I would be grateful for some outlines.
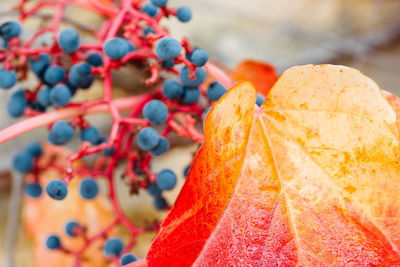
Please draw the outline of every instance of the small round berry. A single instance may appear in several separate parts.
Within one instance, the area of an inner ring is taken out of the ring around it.
[[[133,262],[137,261],[138,259],[135,255],[131,253],[126,253],[128,254],[124,254],[121,258],[121,266],[123,266]]]
[[[134,46],[127,40],[118,36],[107,41],[104,46],[103,49],[106,55],[110,57],[111,59],[115,60],[119,60],[123,58],[130,50],[134,49]]]
[[[140,148],[144,150],[149,150],[153,148],[158,144],[159,136],[156,130],[150,127],[147,127],[140,130],[137,136],[137,143]]]
[[[61,244],[61,242],[58,236],[56,235],[49,235],[51,236],[47,237],[46,243],[46,247],[51,250],[55,250],[60,248]]]
[[[76,237],[78,235],[76,231],[80,226],[78,222],[72,220],[72,221],[67,222],[65,226],[65,231],[68,236],[72,237]]]
[[[64,85],[60,84],[55,86],[51,89],[49,97],[52,104],[57,107],[62,107],[67,105],[70,101],[71,97],[71,93],[68,87]]]
[[[155,50],[157,57],[162,60],[174,59],[180,55],[182,48],[179,42],[176,40],[172,38],[168,37],[163,37],[157,42]]]
[[[145,13],[152,17],[156,16],[158,12],[158,10],[159,10],[157,6],[156,6],[151,3],[147,3],[142,7],[141,11]]]
[[[99,67],[103,65],[103,58],[101,54],[94,52],[93,52],[89,54],[86,59],[86,62],[95,67]]]
[[[151,3],[156,6],[161,7],[163,7],[167,4],[168,0],[151,0]]]
[[[202,49],[196,49],[191,55],[190,60],[193,64],[197,66],[201,66],[205,65],[209,58],[209,56],[208,52]]]
[[[182,95],[184,90],[182,85],[177,82],[177,81],[170,79],[171,80],[166,80],[163,84],[162,90],[165,97],[171,99],[177,99],[181,98]]]
[[[81,138],[83,141],[87,141],[91,143],[92,144],[97,144],[97,143],[100,139],[100,132],[97,128],[93,126],[90,126],[81,131]]]
[[[42,186],[41,188],[40,184],[34,182],[32,183],[27,183],[24,188],[24,191],[26,195],[32,198],[37,198],[41,196],[42,192]]]
[[[8,40],[14,37],[18,37],[21,32],[21,27],[19,23],[15,21],[9,21],[7,22],[6,22],[1,25],[0,26],[0,35],[3,39]]]
[[[78,33],[75,29],[69,28],[61,31],[58,37],[58,43],[62,50],[67,53],[71,53],[75,52],[79,49],[80,43],[80,37]]]
[[[202,67],[196,69],[195,71],[195,75],[194,79],[190,79],[190,70],[186,66],[181,70],[180,74],[180,78],[184,86],[192,87],[196,87],[203,83],[205,81],[207,74],[204,68]]]
[[[74,134],[74,130],[72,126],[67,122],[62,120],[55,122],[51,129],[49,133],[49,139],[48,137],[49,142],[55,145],[61,145],[66,143],[72,139]]]
[[[164,197],[160,196],[156,197],[153,201],[153,205],[156,209],[162,211],[160,210],[164,210],[167,206],[167,203]]]
[[[43,151],[42,152],[42,147],[40,143],[38,142],[32,142],[26,147],[26,151],[33,157],[37,157],[41,156]]]
[[[147,34],[153,33],[154,35],[155,32],[152,27],[149,26],[143,29],[143,34],[145,35],[149,35]]]
[[[193,104],[197,102],[201,94],[199,89],[198,88],[186,87],[185,86],[183,95],[182,100],[184,104],[189,104],[187,105]]]
[[[14,86],[17,82],[17,76],[15,72],[6,70],[0,69],[0,88],[7,89],[8,89]]]
[[[50,89],[46,87],[42,88],[38,91],[37,98],[38,103],[44,107],[51,105],[50,94]]]
[[[31,154],[26,151],[21,151],[13,157],[12,161],[12,165],[13,169],[21,173],[27,173],[32,170],[33,164],[33,158]]]
[[[104,245],[103,249],[104,255],[108,258],[112,256],[115,257],[119,257],[121,253],[123,250],[124,246],[122,242],[119,238],[113,237],[115,238],[111,238],[107,239]]]
[[[68,189],[66,185],[62,181],[58,180],[52,180],[47,184],[46,189],[47,194],[52,198],[56,200],[62,200],[66,197],[68,193]]]
[[[92,178],[90,177],[85,177],[80,183],[80,193],[81,197],[87,200],[90,200],[94,198],[98,195],[99,189],[97,182]]]
[[[147,192],[152,196],[156,197],[161,195],[162,192],[161,191],[157,186],[156,184],[149,184],[147,188]]]
[[[190,168],[190,164],[189,166],[185,167],[183,174],[185,178],[187,178]]]
[[[171,68],[173,67],[175,63],[173,59],[168,59],[170,60],[164,60],[162,63],[162,67],[165,68]]]
[[[84,89],[89,88],[92,84],[94,79],[92,74],[91,73],[91,66],[89,63],[83,62],[82,63],[76,64],[71,67],[69,71],[69,84],[70,84],[75,87],[83,88]]]
[[[167,152],[169,148],[170,147],[169,142],[166,138],[162,137],[160,137],[158,141],[158,144],[153,148],[149,150],[150,154],[154,156],[159,156]]]
[[[143,109],[143,115],[147,120],[153,124],[164,124],[168,117],[168,109],[166,105],[162,102],[158,100],[153,100],[146,103],[146,104]]]
[[[177,12],[176,15],[179,21],[183,22],[187,22],[191,20],[192,16],[192,12],[190,8],[185,6],[184,6],[177,8]]]
[[[164,191],[165,190],[169,190],[173,189],[176,185],[177,181],[177,178],[175,174],[172,170],[168,169],[162,169],[158,174],[156,179],[156,183],[159,189]]]
[[[213,81],[209,86],[207,90],[207,97],[212,101],[216,101],[220,99],[227,91],[227,90],[222,84],[217,81]]]
[[[29,59],[30,65],[30,67],[33,73],[34,73],[39,77],[41,78],[44,74],[44,73],[49,66],[51,62],[51,59],[49,55],[44,53],[40,53],[37,59],[33,58],[31,58]]]
[[[16,118],[22,116],[25,109],[28,103],[27,102],[24,96],[24,94],[14,94],[9,101],[7,105],[7,110],[10,116]],[[20,91],[23,92],[23,90]]]
[[[259,106],[261,106],[265,101],[265,97],[262,95],[258,93],[257,92],[256,104]]]
[[[57,65],[53,65],[53,66],[48,67],[44,73],[44,81],[48,84],[53,85],[62,81],[65,79],[65,71],[62,67]]]

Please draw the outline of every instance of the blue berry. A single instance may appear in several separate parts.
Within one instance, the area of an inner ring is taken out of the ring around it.
[[[185,6],[184,6],[177,8],[177,13],[176,15],[179,21],[183,22],[187,22],[191,20],[192,16],[192,12],[190,8]]]
[[[265,97],[262,95],[258,93],[257,92],[256,104],[259,106],[261,106],[265,101]]]
[[[51,59],[49,55],[47,54],[41,53],[37,59],[31,58],[29,59],[30,65],[31,70],[39,77],[41,77],[45,74],[44,73],[49,66],[51,62]]]
[[[70,29],[65,29],[61,31],[58,37],[58,43],[62,50],[67,53],[71,53],[75,52],[79,49],[80,43],[80,37],[78,33],[75,29],[69,28]]]
[[[3,39],[8,40],[14,37],[18,37],[21,32],[21,27],[19,23],[15,21],[10,21],[3,23],[0,27],[0,35]]]
[[[78,223],[79,222],[74,221],[70,221],[66,223],[65,227],[65,231],[68,236],[73,237],[77,236],[76,229],[80,227]]]
[[[171,80],[166,80],[163,84],[162,90],[165,97],[171,99],[177,99],[181,98],[182,95],[184,90],[182,85],[180,85],[177,81],[170,79]]]
[[[186,166],[188,167],[185,167],[183,174],[185,178],[187,178],[190,168],[190,166]]]
[[[100,139],[100,134],[99,130],[95,127],[91,126],[88,127],[81,131],[81,138],[83,141],[87,141],[91,143],[92,144],[97,144]]]
[[[203,83],[205,81],[207,74],[204,68],[202,67],[196,69],[195,72],[195,76],[193,80],[191,79],[190,78],[190,70],[186,66],[181,70],[180,74],[180,78],[184,86],[192,87],[196,87]]]
[[[145,35],[149,35],[147,34],[153,33],[154,35],[155,32],[152,27],[149,26],[143,29],[143,34]]]
[[[55,145],[61,145],[66,143],[72,139],[74,134],[74,130],[71,125],[67,122],[62,120],[55,122],[51,129],[49,133],[49,139],[48,137],[49,142]]]
[[[164,60],[162,63],[162,67],[165,68],[171,68],[173,67],[175,63],[173,59],[168,59],[170,60]]]
[[[26,147],[26,151],[33,157],[37,157],[41,156],[43,151],[42,152],[42,147],[40,143],[38,142],[32,142]]]
[[[217,81],[213,81],[209,86],[207,92],[207,96],[210,100],[215,101],[219,100],[227,91],[227,89],[221,84]]]
[[[38,103],[44,107],[51,105],[50,94],[50,89],[46,87],[44,88],[42,88],[38,91],[37,98]]]
[[[23,93],[21,94],[14,94],[9,101],[7,105],[7,110],[10,116],[15,118],[18,117],[22,116],[25,109],[27,105],[27,102],[24,96],[23,91],[23,90],[18,91]]]
[[[137,143],[140,148],[144,150],[149,150],[155,147],[158,143],[159,136],[157,132],[157,131],[150,127],[147,127],[140,130],[137,136]]]
[[[86,62],[95,67],[98,67],[103,65],[103,58],[101,54],[94,52],[88,55],[86,59]]]
[[[121,261],[120,261],[122,266],[126,265],[133,262],[137,261],[138,259],[135,255],[131,253],[127,253],[122,256]]]
[[[154,5],[151,3],[147,3],[142,7],[141,11],[145,13],[152,17],[155,17],[153,16],[157,15],[158,11],[158,7]]]
[[[60,66],[55,65],[48,67],[44,73],[44,81],[48,84],[53,85],[62,81],[65,79],[65,70]]]
[[[158,174],[156,179],[156,183],[159,189],[164,191],[165,190],[169,190],[173,189],[176,185],[177,181],[177,178],[175,174],[172,170],[168,169],[162,169]]]
[[[149,184],[147,188],[147,192],[152,196],[156,197],[161,195],[162,192],[161,191],[157,186],[156,184]]]
[[[124,246],[122,242],[119,238],[113,237],[115,238],[110,238],[106,240],[105,245],[104,243],[103,251],[106,257],[108,258],[112,256],[115,257],[119,257],[123,250]]]
[[[85,62],[81,62],[83,63],[76,64],[71,67],[69,71],[69,84],[75,87],[84,88],[84,89],[89,88],[92,84],[94,79],[92,74],[91,73],[91,65]]]
[[[68,87],[64,85],[60,84],[55,86],[51,89],[49,97],[52,104],[57,107],[61,107],[66,106],[69,102],[71,98],[71,93]]]
[[[168,151],[169,147],[169,142],[166,138],[162,137],[160,137],[156,146],[153,148],[149,150],[150,154],[154,156],[159,156],[163,154]]]
[[[156,6],[161,7],[165,6],[167,4],[168,0],[151,0],[151,3]]]
[[[32,182],[34,183],[27,183],[24,188],[24,191],[26,195],[32,198],[37,198],[41,196],[42,192],[42,186],[41,188],[40,184],[36,183]]]
[[[146,103],[146,104],[143,109],[143,115],[147,120],[153,124],[164,124],[168,117],[168,109],[166,105],[162,102],[158,100],[153,100]]]
[[[0,88],[7,89],[11,88],[12,87],[16,84],[17,80],[17,76],[15,72],[6,70],[0,69]]]
[[[12,165],[13,169],[21,173],[27,173],[32,170],[33,164],[33,158],[31,154],[26,151],[21,151],[13,157],[12,161]]]
[[[58,236],[56,235],[51,235],[47,238],[46,243],[46,247],[51,250],[55,250],[60,248],[61,244],[61,242]]]
[[[184,104],[193,104],[197,102],[200,96],[200,91],[198,88],[186,87],[185,86],[183,95],[182,100]]]
[[[162,211],[160,210],[164,210],[167,206],[167,203],[164,197],[160,196],[156,197],[153,201],[153,205],[156,209]]]
[[[208,61],[209,57],[209,56],[208,52],[202,49],[197,49],[191,54],[190,59],[193,64],[197,66],[203,66]]]
[[[180,55],[182,48],[179,42],[176,40],[172,38],[168,37],[163,37],[157,42],[155,50],[157,57],[162,60],[174,59]]]
[[[46,189],[47,194],[52,198],[56,200],[60,200],[64,199],[67,195],[68,193],[68,189],[66,185],[62,181],[58,180],[52,180],[47,184]]]
[[[127,53],[135,49],[135,47],[127,40],[118,36],[107,41],[104,46],[103,49],[106,55],[110,57],[111,59],[115,60],[119,60],[123,58]]]
[[[87,200],[90,200],[94,198],[98,195],[99,190],[97,182],[92,178],[91,177],[87,177],[83,179],[80,184],[80,193],[81,197]]]

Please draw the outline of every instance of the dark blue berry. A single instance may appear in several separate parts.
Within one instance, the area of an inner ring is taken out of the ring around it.
[[[6,22],[1,25],[0,26],[0,35],[3,39],[8,40],[14,37],[18,37],[21,32],[21,27],[19,23],[15,21],[9,21],[7,22]]]
[[[141,11],[145,13],[152,17],[155,17],[153,16],[157,15],[158,11],[158,7],[154,5],[151,3],[147,3],[142,7]]]
[[[46,243],[46,247],[51,250],[55,250],[60,248],[61,244],[61,242],[58,236],[56,235],[49,235],[51,236],[47,237]]]
[[[31,58],[29,59],[30,65],[31,70],[39,77],[43,77],[44,73],[49,66],[51,62],[51,59],[49,55],[47,54],[41,53],[37,59]]]
[[[166,80],[163,84],[162,90],[165,97],[171,99],[177,99],[181,98],[184,90],[182,85],[177,82],[177,81],[170,79],[171,80]]]
[[[146,104],[143,109],[143,115],[147,120],[153,124],[164,124],[168,117],[168,109],[166,105],[162,102],[158,100],[153,100],[146,103]]]
[[[187,22],[191,20],[192,16],[192,12],[190,8],[185,6],[184,6],[177,8],[177,13],[176,15],[179,21],[183,22]]]
[[[15,72],[6,70],[0,69],[0,88],[7,89],[11,88],[12,87],[16,84],[17,80],[17,76]]]
[[[40,184],[36,183],[32,182],[34,183],[27,183],[24,188],[24,191],[26,195],[32,198],[37,198],[41,196],[42,192],[42,186],[41,188]]]
[[[30,172],[33,166],[33,158],[31,154],[26,151],[21,151],[13,157],[12,161],[12,165],[13,169],[21,173],[25,173]]]
[[[65,79],[65,70],[60,66],[55,65],[48,67],[44,73],[44,81],[48,84],[53,85],[62,81]]]
[[[23,91],[24,90],[20,90],[18,91],[23,93],[21,94],[14,94],[10,99],[7,105],[7,110],[10,116],[16,118],[22,116],[25,109],[28,103],[27,102],[24,96]]]
[[[127,53],[135,49],[135,47],[127,40],[123,38],[119,37],[115,37],[115,38],[108,40],[105,44],[103,48],[104,51],[107,56],[114,60],[119,60],[123,58]]]
[[[186,166],[188,167],[185,167],[183,174],[185,178],[187,178],[190,168],[190,166]]]
[[[207,90],[207,96],[210,100],[215,101],[219,100],[227,91],[227,89],[221,84],[217,81],[213,81],[209,86]]]
[[[78,50],[80,45],[80,37],[78,33],[75,29],[69,28],[70,29],[65,29],[61,31],[58,37],[58,41],[59,45],[64,52],[68,53],[72,53]]]
[[[191,55],[190,60],[194,65],[199,66],[203,66],[208,61],[209,57],[209,56],[208,52],[202,49],[196,49]]]
[[[103,58],[101,54],[94,52],[88,55],[86,59],[86,62],[95,67],[98,67],[103,65]]]
[[[95,127],[91,126],[88,127],[81,131],[81,138],[83,141],[87,141],[91,143],[92,144],[97,144],[100,139],[100,134],[99,130]]]
[[[61,145],[66,143],[72,139],[74,134],[74,130],[72,126],[67,122],[62,120],[55,122],[51,129],[49,133],[49,139],[48,137],[49,142],[55,145]]]
[[[87,177],[82,180],[80,184],[80,189],[79,187],[81,197],[87,200],[90,200],[94,198],[98,195],[99,190],[97,182],[92,178],[91,177]]]
[[[265,97],[262,95],[258,93],[257,92],[256,104],[259,106],[261,106],[265,101]]]
[[[168,59],[170,60],[164,60],[162,63],[162,67],[165,68],[171,68],[173,67],[175,63],[173,59]]]
[[[153,33],[154,35],[155,32],[152,27],[149,26],[143,29],[144,36],[145,35],[149,35],[147,34]]]
[[[160,196],[156,197],[153,201],[153,205],[156,209],[162,211],[160,210],[164,210],[167,206],[167,203],[164,197]]]
[[[50,89],[46,87],[42,88],[38,91],[37,98],[38,103],[43,106],[46,107],[50,105],[51,105],[50,94]]]
[[[182,100],[184,104],[193,104],[197,102],[200,96],[200,91],[198,88],[186,87],[185,86],[183,95]]]
[[[156,146],[153,148],[149,150],[150,154],[154,156],[159,156],[163,154],[168,151],[169,147],[169,142],[166,138],[162,137],[160,137]]]
[[[169,190],[173,189],[176,185],[177,181],[177,178],[175,174],[172,170],[168,169],[162,169],[158,174],[156,179],[156,183],[159,189],[164,191],[165,190]]]
[[[156,6],[161,7],[165,6],[167,4],[168,0],[151,0],[151,3]]]
[[[157,131],[150,127],[147,127],[140,130],[137,136],[137,143],[140,148],[144,150],[149,150],[155,147],[158,143],[159,136],[157,132]]]
[[[83,62],[82,63],[76,64],[71,67],[69,73],[69,84],[75,87],[84,89],[89,88],[92,84],[94,79],[92,74],[91,73],[91,66],[89,63]]]
[[[51,89],[49,97],[52,104],[57,107],[61,107],[66,106],[69,102],[71,98],[71,93],[69,89],[66,85],[65,85],[60,84],[55,86]]]
[[[202,67],[196,69],[195,71],[195,75],[194,79],[190,79],[190,70],[186,66],[181,70],[180,74],[180,78],[184,86],[192,87],[196,87],[200,85],[205,81],[207,74],[204,68]]]
[[[161,191],[157,186],[156,184],[149,184],[147,188],[147,192],[152,196],[156,197],[161,195],[162,192]]]
[[[70,221],[66,223],[65,227],[65,231],[68,236],[72,237],[76,237],[77,235],[76,229],[78,229],[80,227],[78,223],[79,222],[74,221]]]
[[[52,180],[47,184],[46,189],[47,194],[52,198],[56,200],[60,200],[64,199],[67,195],[68,193],[68,189],[66,185],[62,181],[58,180]]]
[[[174,59],[180,55],[182,48],[179,42],[176,40],[172,38],[168,37],[163,37],[157,42],[155,50],[157,57],[162,60]]]
[[[107,239],[104,245],[103,249],[104,255],[108,258],[113,256],[114,257],[119,257],[123,250],[124,246],[122,242],[119,238],[113,237],[115,238],[111,238]]]
[[[30,155],[34,157],[38,157],[42,155],[42,147],[40,143],[38,142],[31,142],[26,148],[26,150]]]
[[[120,260],[122,266],[126,265],[133,262],[137,261],[138,259],[135,255],[131,253],[126,253],[128,254],[124,254],[121,258],[121,262]]]

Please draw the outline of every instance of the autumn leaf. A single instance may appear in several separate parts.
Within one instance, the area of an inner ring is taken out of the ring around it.
[[[399,139],[395,112],[374,82],[357,71],[347,67],[327,65],[318,66],[309,65],[288,69],[272,88],[262,108],[255,106],[256,92],[250,82],[242,82],[234,87],[214,105],[205,122],[205,142],[197,154],[186,182],[173,208],[168,215],[146,258],[147,266],[290,266],[373,265],[386,266],[400,264],[400,166]]]

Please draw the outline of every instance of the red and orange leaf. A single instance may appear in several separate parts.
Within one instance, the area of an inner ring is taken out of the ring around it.
[[[269,91],[278,79],[278,76],[274,67],[270,64],[253,60],[245,60],[240,62],[235,68],[231,75],[232,79],[238,82],[244,80],[248,80],[253,83],[259,93],[263,94],[264,96],[268,94]]]
[[[399,139],[395,112],[374,82],[357,71],[347,67],[327,65],[317,66],[308,65],[289,69],[284,73],[271,90],[263,106],[259,108],[255,105],[256,91],[249,82],[243,82],[230,89],[226,95],[217,102],[206,118],[205,127],[205,142],[195,158],[186,183],[173,208],[168,215],[146,258],[148,266],[284,266],[376,265],[387,266],[400,263],[400,164]]]

